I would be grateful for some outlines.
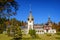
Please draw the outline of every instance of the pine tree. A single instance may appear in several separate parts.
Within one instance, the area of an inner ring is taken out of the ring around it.
[[[29,33],[33,38],[36,37],[36,31],[31,29],[30,28]]]

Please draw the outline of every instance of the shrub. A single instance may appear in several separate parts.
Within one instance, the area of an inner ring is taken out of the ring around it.
[[[47,34],[47,36],[51,36],[51,34]]]
[[[58,35],[60,35],[60,32],[55,33]]]
[[[60,39],[60,37],[55,37],[56,39]]]

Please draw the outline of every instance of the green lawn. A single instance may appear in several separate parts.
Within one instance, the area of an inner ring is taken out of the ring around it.
[[[58,34],[41,34],[36,36],[38,37],[34,38],[30,38],[32,37],[29,35],[23,35],[23,38],[25,38],[21,40],[60,40],[60,33]]]
[[[13,38],[11,37],[10,37],[5,34],[0,34],[0,40],[11,40]]]
[[[58,34],[41,34],[36,36],[38,37],[34,38],[33,38],[29,35],[24,35],[22,36],[22,40],[60,40],[60,33],[56,33]],[[11,37],[10,37],[5,34],[0,34],[0,40],[11,40],[13,38]]]

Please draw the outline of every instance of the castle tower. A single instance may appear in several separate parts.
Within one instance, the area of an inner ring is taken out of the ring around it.
[[[33,31],[34,20],[32,15],[32,11],[30,7],[30,11],[28,19],[28,32],[31,28]]]
[[[50,23],[51,22],[50,17],[49,15],[48,19],[48,23]]]
[[[52,22],[50,18],[50,15],[48,18],[48,22],[49,26],[52,26]]]

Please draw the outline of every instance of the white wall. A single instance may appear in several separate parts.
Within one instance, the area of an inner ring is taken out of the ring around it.
[[[47,31],[49,32],[47,33],[54,33],[52,34],[56,33],[56,29],[52,29]]]

